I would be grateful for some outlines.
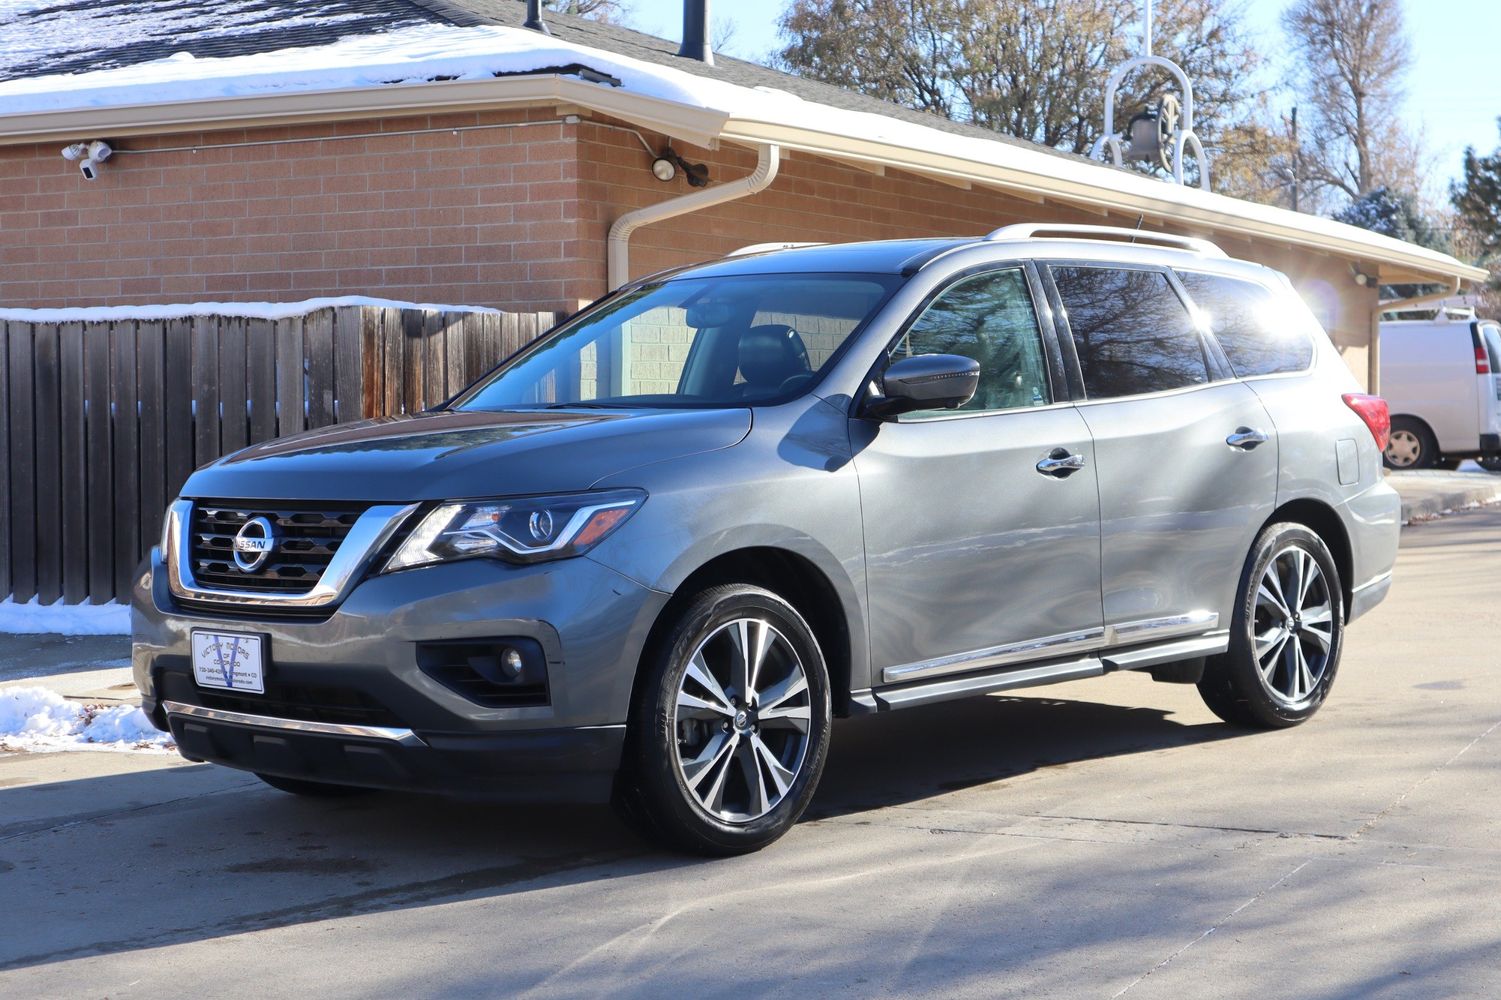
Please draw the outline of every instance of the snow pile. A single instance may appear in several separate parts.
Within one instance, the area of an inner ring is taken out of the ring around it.
[[[139,708],[127,705],[105,707],[70,701],[47,689],[38,687],[0,688],[0,751],[106,750],[110,751],[145,750],[166,752],[174,748],[170,735],[156,730]]]
[[[363,296],[316,297],[292,302],[213,302],[65,308],[20,308],[0,309],[0,320],[36,323],[91,322],[122,320],[163,320],[205,315],[276,320],[300,316],[325,308],[364,306],[446,312],[497,313],[495,309],[480,306],[415,303]]]
[[[129,606],[116,603],[97,605],[67,605],[59,602],[51,605],[40,605],[35,597],[22,605],[9,600],[0,601],[0,633],[27,634],[51,633],[69,635],[127,635],[131,632]]]

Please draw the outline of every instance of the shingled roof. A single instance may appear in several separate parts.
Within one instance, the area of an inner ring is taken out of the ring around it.
[[[11,0],[22,9],[0,25],[0,80],[97,70],[144,63],[186,52],[196,58],[224,57],[327,44],[345,36],[375,34],[422,24],[465,26],[492,24],[521,27],[525,20],[525,0],[152,0]],[[677,55],[678,43],[623,27],[548,10],[544,18],[556,38],[742,86],[780,90],[823,105],[905,120],[943,131],[1071,156],[1053,149],[719,53],[712,66]]]
[[[59,74],[72,74],[144,63],[186,53],[198,58],[234,56],[325,44],[350,34],[373,34],[426,23],[458,23],[410,0],[125,0],[8,0],[0,3],[0,80]]]

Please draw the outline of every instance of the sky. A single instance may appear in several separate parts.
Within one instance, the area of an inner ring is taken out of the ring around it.
[[[1448,179],[1460,173],[1463,149],[1469,144],[1486,153],[1501,144],[1496,122],[1501,111],[1501,0],[1403,0],[1413,56],[1406,111],[1409,124],[1423,135],[1436,170],[1429,195],[1443,197]],[[728,54],[755,60],[778,47],[776,20],[785,0],[711,0],[711,11],[717,32],[726,21],[734,26]],[[682,0],[629,0],[631,26],[665,37],[680,38]],[[1278,20],[1287,0],[1243,0],[1249,27],[1259,40],[1259,51],[1274,61],[1283,47]]]

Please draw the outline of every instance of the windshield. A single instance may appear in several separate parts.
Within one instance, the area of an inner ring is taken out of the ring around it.
[[[894,275],[838,274],[765,274],[723,277],[684,277],[647,285],[608,300],[546,336],[466,391],[452,406],[461,410],[581,406],[632,407],[718,407],[760,405],[786,401],[808,390],[833,359],[886,300],[902,279]]]

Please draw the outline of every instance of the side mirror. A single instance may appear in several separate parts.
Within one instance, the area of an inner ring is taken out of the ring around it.
[[[882,395],[869,398],[864,408],[864,415],[883,418],[917,410],[958,408],[972,399],[979,386],[980,366],[977,360],[963,356],[942,354],[928,354],[904,358],[892,363],[880,378]]]

